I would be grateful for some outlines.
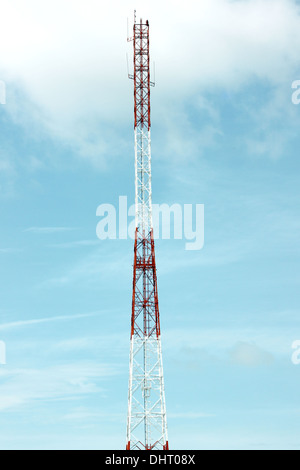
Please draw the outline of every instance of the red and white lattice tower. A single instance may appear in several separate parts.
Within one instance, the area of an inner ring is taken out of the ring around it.
[[[150,80],[149,41],[149,21],[137,23],[135,17],[133,29],[133,37],[129,39],[133,41],[134,57],[134,74],[128,76],[134,80],[134,126],[135,148],[135,190],[136,224],[134,253],[130,356],[127,432],[126,450],[168,450],[168,444],[165,399],[161,344],[160,319],[159,313],[156,268],[152,216],[151,170],[150,109],[150,88],[153,84]]]

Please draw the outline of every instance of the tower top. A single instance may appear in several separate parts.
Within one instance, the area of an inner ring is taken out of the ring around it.
[[[149,40],[149,21],[143,22],[142,18],[138,24],[136,21],[136,10],[134,14],[133,36],[127,38],[127,41],[133,41],[133,66],[134,70],[133,75],[128,73],[128,77],[134,81],[134,128],[138,127],[150,129],[151,125],[150,110],[150,87],[155,85],[150,79],[150,63]]]

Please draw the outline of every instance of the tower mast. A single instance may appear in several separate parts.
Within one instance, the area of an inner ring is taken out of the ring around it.
[[[168,445],[165,399],[161,344],[160,319],[158,301],[156,267],[152,215],[151,162],[151,143],[150,130],[151,126],[150,111],[150,86],[154,85],[150,80],[149,31],[149,23],[141,20],[138,24],[134,14],[133,37],[127,40],[133,41],[134,69],[134,74],[129,76],[134,82],[134,130],[135,152],[135,205],[136,209],[135,220],[136,228],[135,232],[131,326],[129,380],[127,430],[126,450],[168,450]]]

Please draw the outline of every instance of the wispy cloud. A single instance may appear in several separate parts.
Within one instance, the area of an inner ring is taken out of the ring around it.
[[[103,243],[100,248],[93,250],[93,252],[83,257],[64,270],[62,274],[46,280],[39,284],[40,287],[46,287],[59,286],[69,284],[84,283],[90,283],[99,282],[99,278],[111,276],[124,276],[124,272],[129,275],[130,271],[131,257],[131,251],[124,255],[124,251],[120,251],[118,255],[118,248],[112,249],[112,246],[107,243],[104,248]]]
[[[255,157],[268,157],[271,159],[276,160],[286,155],[288,146],[290,142],[295,142],[299,135],[300,117],[297,106],[291,105],[291,98],[289,82],[285,82],[283,86],[275,88],[271,90],[265,91],[264,96],[258,96],[251,101],[248,97],[241,106],[248,115],[252,123],[251,128],[247,130],[247,135],[243,136],[241,143],[242,147],[247,149],[248,154]]]
[[[171,353],[176,350],[180,350],[185,357],[184,363],[188,359],[193,365],[193,359],[198,368],[204,362],[218,360],[245,365],[271,364],[276,359],[284,357],[289,361],[291,350],[291,343],[295,335],[294,331],[294,327],[280,325],[280,327],[275,327],[258,326],[255,328],[232,327],[222,328],[217,327],[213,328],[190,328],[172,329],[164,333],[164,348]]]
[[[95,354],[99,357],[101,357],[109,355],[110,358],[117,357],[119,361],[124,361],[124,357],[127,357],[127,353],[129,345],[127,332],[107,332],[100,334],[93,334],[81,337],[75,337],[57,342],[51,344],[50,348],[53,353],[60,355],[67,353],[77,354],[79,353],[86,352]],[[111,345],[113,344],[115,345],[112,352]],[[110,311],[111,316],[115,311]]]
[[[160,275],[165,275],[180,269],[193,268],[204,266],[214,267],[227,265],[235,263],[248,256],[251,246],[251,240],[244,239],[246,240],[221,240],[218,244],[216,241],[205,244],[203,249],[199,251],[186,251],[183,247],[167,249],[161,253],[159,263]]]
[[[0,150],[0,197],[5,198],[10,197],[14,195],[14,185],[16,177],[16,172],[15,165],[13,160],[12,153],[13,153],[10,148],[4,148],[2,139]]]
[[[202,412],[190,411],[191,412],[186,411],[188,412],[172,412],[168,414],[168,418],[175,419],[199,419],[204,418],[215,417],[215,414],[206,413]]]
[[[10,248],[0,248],[0,254],[3,253],[3,254],[14,253],[20,251],[20,249]]]
[[[76,228],[72,227],[29,227],[24,230],[24,232],[29,232],[39,234],[49,234],[58,233],[76,230]]]
[[[0,324],[0,330],[4,330],[28,326],[39,324],[46,323],[61,321],[73,321],[77,319],[95,316],[101,314],[101,312],[93,312],[89,313],[83,314],[68,315],[60,316],[56,316],[44,318],[24,320],[17,321]]]
[[[119,421],[124,419],[124,415],[110,411],[104,412],[106,411],[97,411],[83,407],[78,407],[62,417],[62,420],[74,421],[83,422],[91,420],[103,421],[105,419],[110,420],[108,421],[115,420]]]
[[[95,240],[80,240],[63,243],[52,244],[48,246],[52,247],[50,248],[61,248],[66,249],[70,248],[87,247],[99,246],[99,240],[97,239],[93,239]]]
[[[99,384],[99,379],[111,376],[116,373],[116,368],[111,365],[101,364],[97,364],[90,362],[77,362],[72,364],[60,365],[38,369],[12,369],[0,371],[0,378],[5,381],[1,384],[0,395],[0,411],[9,410],[14,410],[21,405],[34,403],[38,400],[52,400],[69,399],[80,396],[102,391],[102,387]]]

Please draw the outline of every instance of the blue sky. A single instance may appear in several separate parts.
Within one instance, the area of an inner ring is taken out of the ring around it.
[[[0,448],[5,449],[120,449],[125,448],[133,249],[133,240],[98,240],[96,234],[96,208],[103,203],[118,204],[119,196],[126,195],[131,205],[134,201],[133,88],[127,77],[126,52],[131,55],[131,44],[127,44],[127,16],[131,21],[133,10],[150,22],[151,56],[155,60],[156,87],[152,89],[152,147],[153,203],[205,204],[205,245],[201,251],[185,251],[185,240],[157,240],[156,245],[169,437],[171,449],[299,449],[299,404],[300,367],[292,364],[292,342],[300,338],[299,305],[299,234],[300,230],[299,181],[300,106],[292,104],[292,82],[300,79],[300,14],[298,2],[286,0],[211,0],[178,2],[112,1],[108,7],[94,0],[50,1],[2,1],[4,24],[0,34],[0,79],[6,83],[6,105],[0,105],[0,340],[6,342],[7,365],[0,365]]]

